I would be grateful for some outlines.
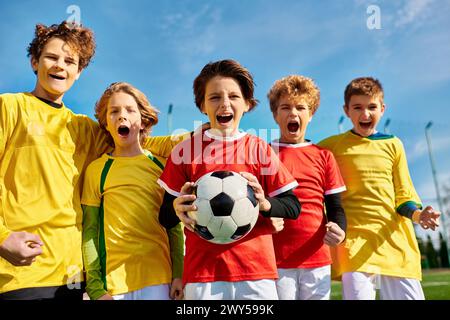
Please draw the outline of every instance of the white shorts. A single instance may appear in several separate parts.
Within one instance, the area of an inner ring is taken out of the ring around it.
[[[376,296],[376,290],[379,289],[380,297],[381,300],[423,300],[425,299],[421,285],[419,280],[407,278],[396,277],[358,272],[350,272],[342,274],[342,284],[343,300],[375,300]]]
[[[186,300],[278,300],[277,291],[276,289],[275,280],[265,279],[260,280],[231,282],[222,281],[199,283],[186,283],[184,291],[184,296]]]
[[[279,278],[276,282],[278,296],[280,300],[329,300],[330,296],[331,281],[330,270],[330,265],[316,268],[306,268],[278,269]]]
[[[113,297],[114,300],[170,300],[169,293],[169,286],[167,283],[162,285],[148,286],[138,290],[123,294],[115,295]]]

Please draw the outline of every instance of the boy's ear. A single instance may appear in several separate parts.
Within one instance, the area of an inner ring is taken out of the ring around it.
[[[343,108],[345,113],[347,117],[350,117],[348,111],[348,106],[344,104]]]
[[[38,66],[38,62],[33,56],[30,60],[30,63],[33,70],[35,74],[37,74]]]
[[[381,110],[382,114],[384,114],[386,107],[386,105],[384,104],[381,105]]]
[[[250,109],[250,105],[247,101],[246,103],[246,108],[244,109],[244,113],[249,111]]]

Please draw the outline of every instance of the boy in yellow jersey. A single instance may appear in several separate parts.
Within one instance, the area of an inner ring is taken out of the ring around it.
[[[420,254],[413,227],[412,222],[419,224],[422,228],[436,230],[440,214],[429,205],[423,209],[410,177],[403,145],[397,137],[377,132],[376,128],[385,110],[382,85],[377,79],[366,77],[353,80],[346,86],[344,111],[353,123],[353,129],[342,134],[330,137],[318,144],[332,151],[336,159],[348,190],[342,194],[342,201],[347,219],[347,232],[345,242],[336,248],[332,267],[332,275],[336,278],[342,278],[343,298],[347,300],[376,299],[376,289],[380,289],[380,299],[423,300],[424,296],[420,283],[421,275]]]
[[[152,107],[144,94],[128,83],[120,82],[109,86],[96,105],[96,118],[111,139],[114,150],[91,163],[86,172],[82,200],[84,207],[83,234],[83,253],[87,277],[86,289],[91,299],[139,300],[181,298],[182,294],[183,235],[180,223],[167,231],[158,223],[158,215],[164,191],[157,183],[166,159],[154,156],[142,147],[143,139],[158,121],[157,110]]]
[[[36,25],[35,36],[28,48],[32,68],[37,77],[35,88],[32,92],[0,95],[0,299],[23,299],[82,298],[83,288],[81,237],[82,210],[80,201],[83,174],[87,165],[107,150],[106,137],[96,122],[83,115],[74,114],[63,102],[63,96],[80,76],[83,69],[87,67],[95,51],[95,43],[92,31],[81,26],[64,22],[53,26]],[[168,156],[175,141],[171,141],[170,137],[146,140],[146,148],[151,148],[154,154]]]

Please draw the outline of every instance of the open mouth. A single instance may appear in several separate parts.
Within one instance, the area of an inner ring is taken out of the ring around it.
[[[61,76],[50,74],[50,77],[54,78],[52,79],[61,80],[65,80],[65,78]]]
[[[233,119],[233,115],[232,114],[230,115],[217,115],[216,117],[217,121],[221,124],[225,124],[229,122]]]
[[[363,129],[370,129],[372,125],[372,122],[359,122],[360,127]]]
[[[291,133],[295,133],[299,130],[300,126],[298,122],[291,122],[289,123],[288,123],[287,127],[289,132]]]
[[[121,125],[120,127],[119,125],[118,132],[119,136],[123,137],[127,137],[130,132],[130,130],[127,126],[123,125]]]

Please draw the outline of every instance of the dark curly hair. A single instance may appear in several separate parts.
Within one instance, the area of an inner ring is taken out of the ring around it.
[[[96,46],[93,31],[80,25],[64,21],[59,24],[54,24],[48,27],[42,24],[37,24],[35,28],[35,37],[29,45],[27,49],[27,56],[37,61],[38,61],[44,47],[49,40],[54,37],[59,38],[68,43],[68,44],[79,56],[79,63],[78,70],[81,71],[87,67],[95,53],[95,48]]]

